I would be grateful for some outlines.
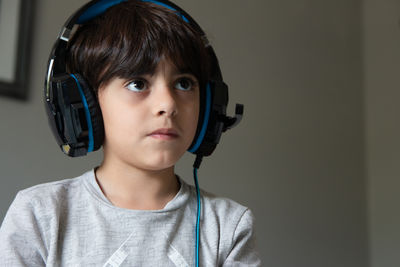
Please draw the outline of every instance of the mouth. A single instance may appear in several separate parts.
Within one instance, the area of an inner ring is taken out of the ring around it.
[[[171,128],[160,128],[148,134],[148,136],[156,139],[165,140],[173,140],[179,137],[178,133],[173,129]]]

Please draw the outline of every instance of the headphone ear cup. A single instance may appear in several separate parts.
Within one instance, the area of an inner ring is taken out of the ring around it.
[[[79,83],[87,103],[88,108],[90,115],[93,134],[93,151],[97,150],[102,146],[104,139],[104,127],[102,115],[101,110],[94,92],[88,85],[82,76],[78,74],[73,74]]]
[[[195,139],[188,151],[197,155],[208,156],[212,154],[218,144],[223,131],[224,122],[223,120],[226,116],[226,109],[228,102],[228,87],[223,81],[209,81],[206,86],[204,96],[201,100],[202,109],[203,114],[201,114]]]

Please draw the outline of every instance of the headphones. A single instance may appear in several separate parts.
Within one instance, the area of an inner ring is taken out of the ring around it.
[[[76,11],[65,23],[54,45],[49,58],[44,89],[45,107],[51,129],[59,146],[66,155],[73,157],[82,156],[99,149],[103,143],[104,137],[104,128],[101,110],[94,92],[82,76],[77,73],[67,73],[66,66],[66,55],[67,45],[76,27],[102,14],[110,7],[129,0],[93,0]],[[202,29],[184,10],[167,0],[138,0],[144,2],[149,2],[171,9],[186,22],[190,24],[202,37],[205,43],[206,49],[210,56],[211,64],[211,79],[207,83],[200,101],[200,115],[195,137],[188,151],[196,155],[200,158],[210,155],[216,147],[223,132],[237,125],[241,120],[243,113],[243,105],[237,103],[234,117],[226,116],[226,108],[228,104],[228,86],[224,83],[217,58]]]

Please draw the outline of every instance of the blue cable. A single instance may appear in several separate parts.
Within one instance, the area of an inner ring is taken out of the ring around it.
[[[198,267],[199,265],[199,252],[200,226],[201,206],[201,202],[200,191],[198,183],[197,172],[198,168],[194,167],[193,171],[197,197],[197,210],[196,229],[196,234],[195,253],[195,266]]]

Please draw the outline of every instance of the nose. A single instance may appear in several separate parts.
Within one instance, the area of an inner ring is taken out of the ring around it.
[[[157,85],[153,91],[154,107],[153,111],[154,115],[159,116],[163,116],[172,117],[176,115],[177,113],[177,107],[176,96],[174,95],[174,91],[169,88],[169,86],[164,83]]]

